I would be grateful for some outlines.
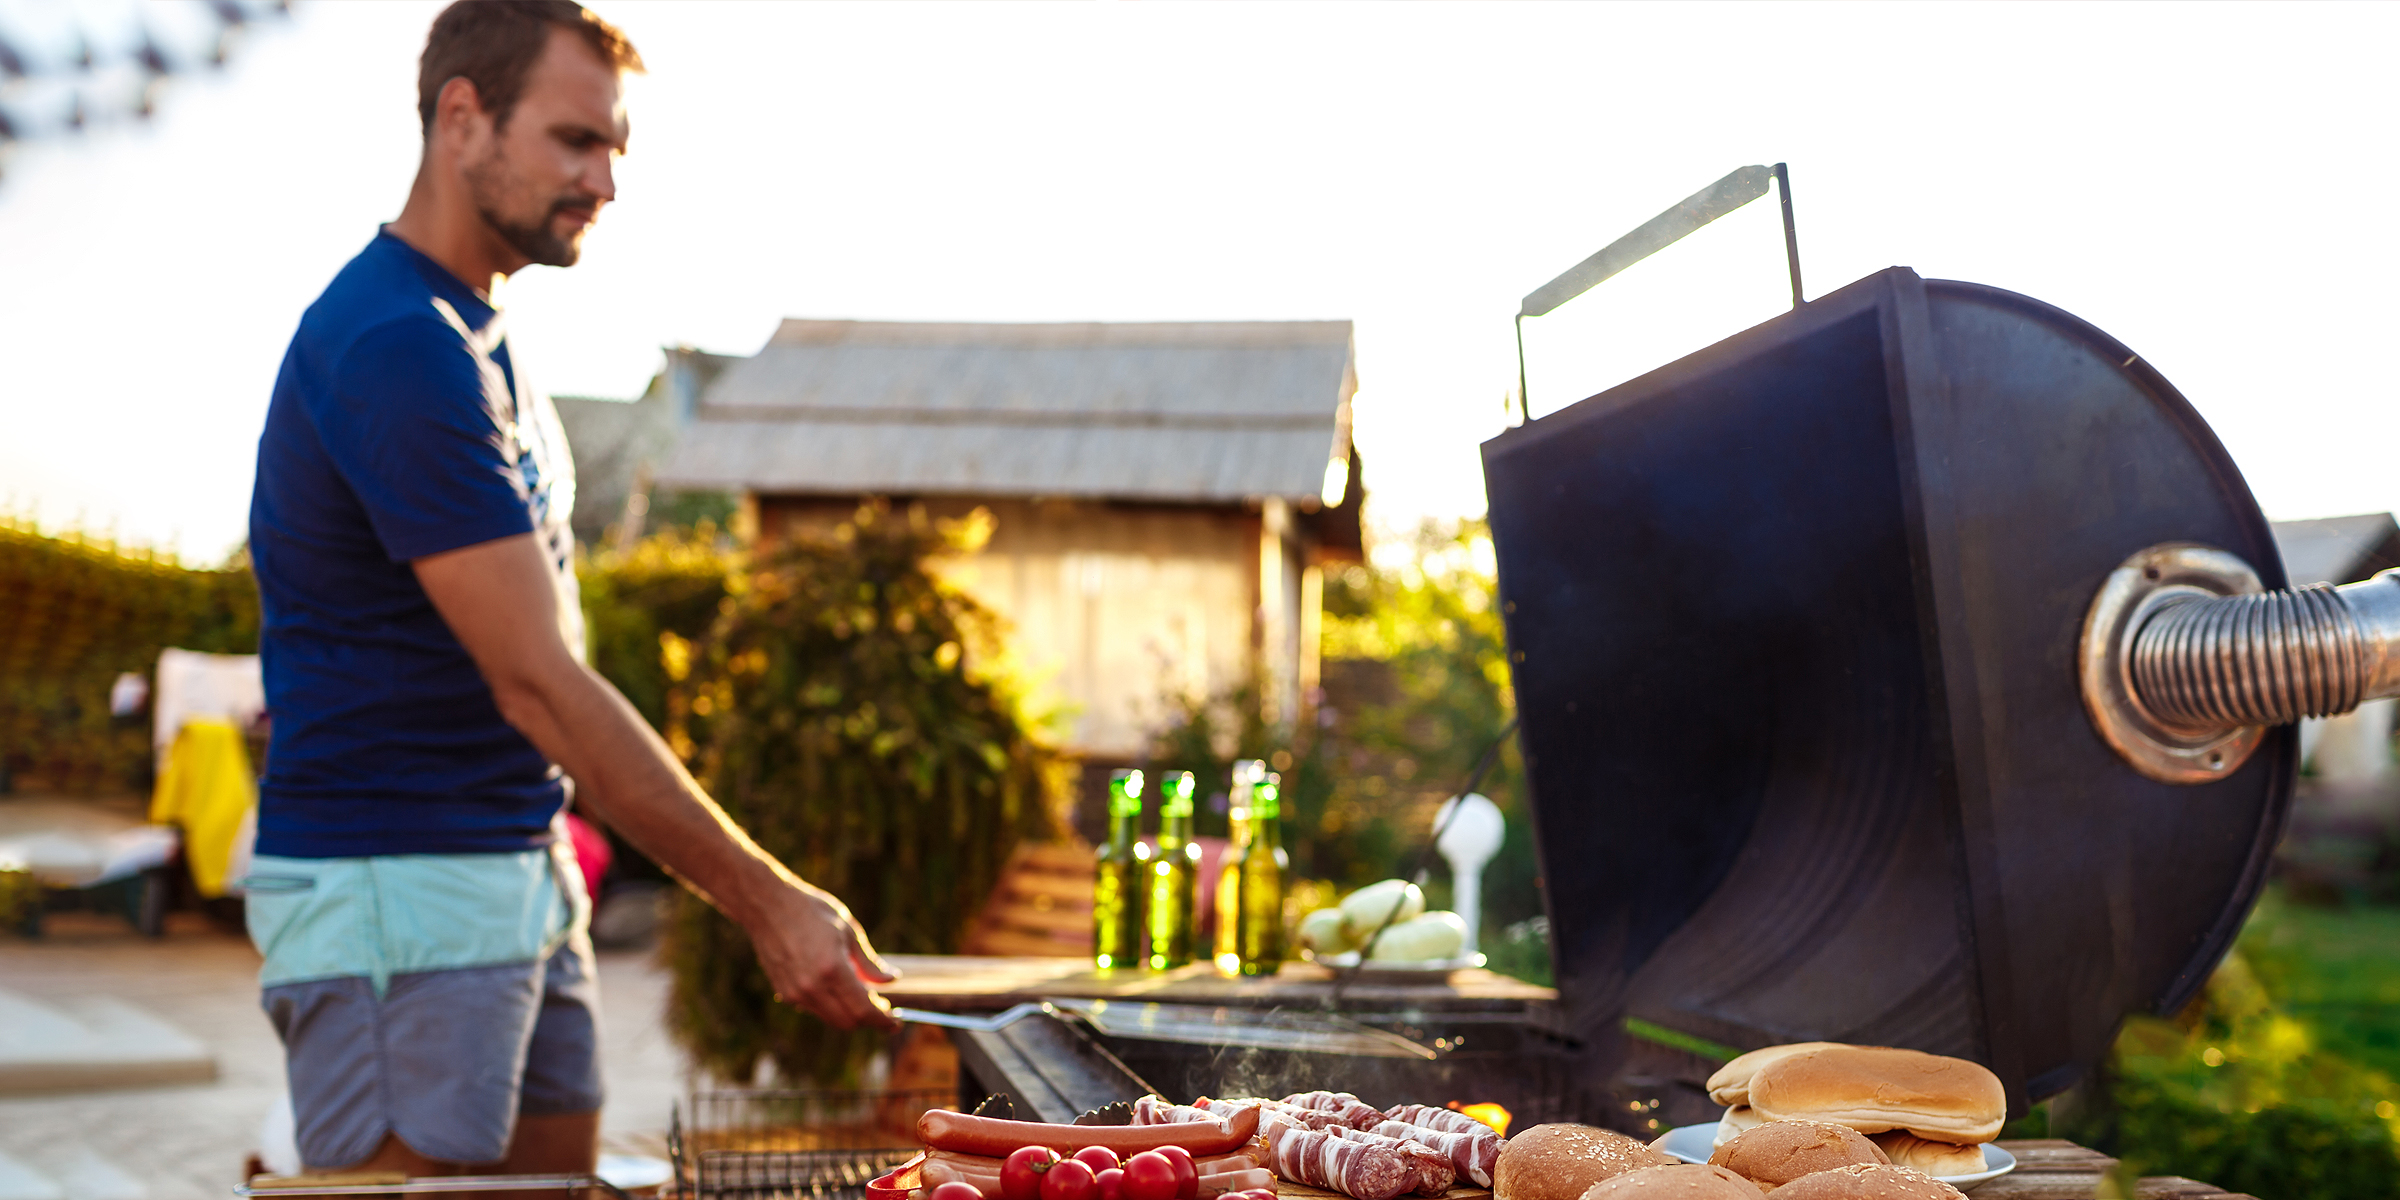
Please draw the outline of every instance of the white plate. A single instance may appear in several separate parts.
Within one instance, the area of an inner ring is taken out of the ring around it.
[[[1438,960],[1371,960],[1360,970],[1362,975],[1388,974],[1393,975],[1438,975],[1457,970],[1482,967],[1487,958],[1479,953],[1460,957]],[[1319,965],[1337,969],[1347,969],[1359,965],[1359,956],[1355,950],[1334,955],[1318,955],[1310,951],[1306,956]]]
[[[1659,1149],[1685,1162],[1706,1164],[1709,1160],[1718,1131],[1718,1123],[1682,1126],[1672,1130],[1652,1143]],[[1963,1191],[2012,1171],[2017,1164],[2013,1154],[1990,1142],[1981,1146],[1986,1169],[1977,1173],[1937,1177],[1942,1182]]]

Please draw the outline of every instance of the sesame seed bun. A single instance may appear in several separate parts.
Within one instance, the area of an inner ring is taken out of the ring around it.
[[[1744,1132],[1766,1122],[1754,1109],[1745,1105],[1728,1108],[1718,1122],[1718,1132],[1712,1144],[1716,1146],[1725,1145]]]
[[[1777,1190],[1778,1200],[1964,1200],[1963,1194],[1950,1186],[1914,1170],[1898,1166],[1856,1164],[1805,1176]]]
[[[1492,1172],[1494,1200],[1578,1200],[1595,1184],[1625,1173],[1650,1167],[1676,1165],[1676,1159],[1633,1138],[1593,1126],[1574,1124],[1546,1124],[1534,1126],[1505,1140]]]
[[[1760,1189],[1739,1175],[1721,1167],[1681,1163],[1670,1166],[1650,1167],[1618,1175],[1593,1185],[1581,1195],[1580,1200],[1764,1200]]]
[[[1709,1161],[1745,1177],[1768,1193],[1803,1176],[1848,1165],[1888,1165],[1886,1154],[1859,1132],[1841,1126],[1812,1121],[1782,1121],[1763,1124],[1744,1132],[1714,1151]]]

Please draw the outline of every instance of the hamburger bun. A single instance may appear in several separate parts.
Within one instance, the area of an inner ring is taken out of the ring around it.
[[[1738,1200],[1764,1200],[1760,1189],[1734,1172],[1715,1166],[1690,1164],[1645,1168],[1621,1174],[1595,1184],[1583,1193],[1580,1200]]]
[[[1891,1159],[1864,1135],[1842,1126],[1812,1121],[1782,1121],[1763,1124],[1746,1131],[1714,1151],[1709,1163],[1729,1169],[1749,1180],[1765,1193],[1807,1175],[1849,1165],[1888,1165]]]
[[[1965,1200],[1964,1195],[1956,1189],[1917,1171],[1893,1165],[1859,1165],[1847,1166],[1802,1177],[1778,1190],[1779,1200]]]
[[[1727,1144],[1740,1134],[1765,1122],[1752,1107],[1745,1106],[1731,1107],[1722,1115],[1718,1124],[1718,1131],[1713,1144],[1719,1146]]]
[[[1578,1200],[1596,1183],[1641,1168],[1676,1165],[1678,1160],[1631,1137],[1593,1126],[1561,1123],[1534,1126],[1505,1140],[1491,1175],[1494,1200]]]
[[[1705,1086],[1713,1102],[1730,1107],[1747,1105],[1749,1084],[1755,1073],[1771,1063],[1795,1054],[1837,1047],[1840,1043],[1820,1042],[1805,1042],[1763,1048],[1743,1054],[1726,1063],[1710,1076]]]
[[[1980,1145],[1927,1140],[1907,1132],[1896,1130],[1870,1136],[1870,1140],[1883,1150],[1893,1164],[1917,1170],[1937,1178],[1980,1173],[1987,1167]]]
[[[2006,1098],[1999,1079],[1986,1068],[1968,1061],[1901,1049],[1838,1046],[1785,1056],[1759,1069],[1748,1082],[1750,1105],[1769,1121],[1802,1119],[1829,1122],[1870,1134],[1900,1129],[1930,1140],[1964,1143],[1990,1141],[1998,1135],[2006,1113]]]

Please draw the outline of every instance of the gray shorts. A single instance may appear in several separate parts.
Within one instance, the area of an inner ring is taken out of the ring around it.
[[[301,1159],[312,1170],[338,1169],[364,1161],[393,1133],[418,1154],[447,1163],[492,1163],[504,1157],[518,1116],[593,1112],[603,1100],[597,1049],[597,994],[588,939],[578,934],[544,962],[395,974],[380,1001],[366,977],[350,977],[281,984],[263,989],[263,1006],[284,1043]]]

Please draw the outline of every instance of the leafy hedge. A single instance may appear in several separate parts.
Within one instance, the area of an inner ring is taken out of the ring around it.
[[[802,540],[726,577],[726,592],[709,632],[695,643],[666,630],[657,638],[666,690],[666,736],[714,798],[767,850],[848,903],[879,950],[902,953],[955,953],[968,920],[995,887],[1000,868],[1020,840],[1056,836],[1066,763],[1032,734],[1012,687],[981,669],[1000,649],[996,618],[925,569],[929,556],[968,549],[981,535],[974,525],[939,527],[917,510],[901,516],[872,504],[823,540]],[[783,1080],[849,1080],[884,1040],[877,1034],[844,1034],[775,1000],[742,929],[688,893],[679,892],[664,952],[673,974],[669,1026],[699,1064],[723,1079],[746,1082],[768,1060]]]
[[[219,653],[252,653],[258,646],[259,609],[255,584],[245,563],[217,570],[193,570],[148,551],[131,551],[80,536],[49,537],[24,524],[0,517],[0,765],[8,774],[60,790],[82,792],[146,787],[152,759],[147,726],[112,722],[107,705],[111,684],[121,672],[151,675],[160,649],[170,646]]]
[[[2217,967],[2198,1001],[2172,1021],[2136,1017],[2120,1033],[2114,1056],[2109,1148],[2142,1174],[2176,1174],[2264,1197],[2358,1200],[2392,1195],[2400,1171],[2400,1089],[2389,1076],[2325,1048],[2318,1028],[2292,1011],[2253,965],[2277,956],[2270,942],[2284,902],[2270,893],[2245,929],[2240,948]]]

